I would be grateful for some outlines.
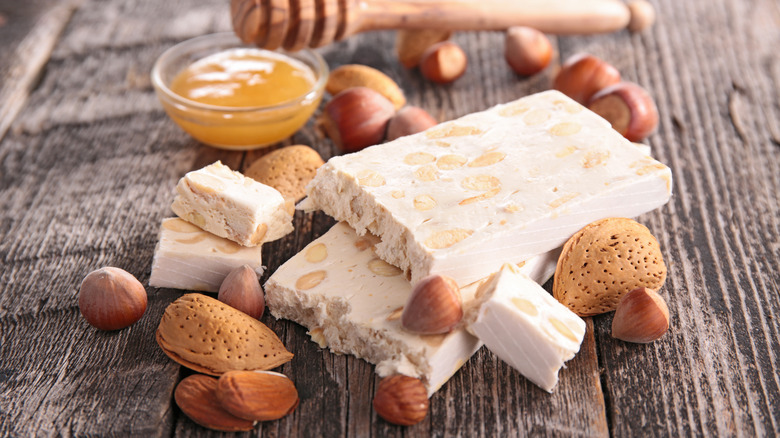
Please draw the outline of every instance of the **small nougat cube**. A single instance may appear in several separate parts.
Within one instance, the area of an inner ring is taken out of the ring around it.
[[[245,264],[250,266],[260,277],[263,273],[260,246],[252,247],[243,247],[232,241],[211,234],[179,218],[167,218],[162,221],[158,243],[155,250],[149,286],[171,288],[195,291],[217,292],[221,284],[230,271]]]
[[[561,367],[579,351],[586,329],[585,322],[514,265],[507,264],[479,288],[465,318],[469,328],[492,352],[542,389],[551,392],[558,382],[558,373]]]
[[[250,247],[281,238],[293,230],[292,217],[294,212],[292,203],[286,202],[277,190],[248,178],[217,161],[199,170],[187,173],[179,182],[176,188],[177,194],[171,209],[181,218],[215,235],[229,239],[244,246]]]

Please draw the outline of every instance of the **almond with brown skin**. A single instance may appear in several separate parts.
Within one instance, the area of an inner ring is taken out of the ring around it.
[[[257,319],[261,318],[264,312],[265,306],[264,294],[259,282],[256,272],[249,265],[244,265],[230,272],[221,285],[218,294],[218,300]]]
[[[463,311],[459,287],[452,278],[441,275],[432,275],[424,278],[415,284],[411,295],[403,311],[401,319],[404,328],[415,333],[424,334],[438,334],[450,332],[463,317]]]
[[[298,406],[299,400],[298,394],[294,384],[283,374],[265,371],[230,371],[220,377],[217,386],[216,394],[219,401],[224,408],[233,415],[244,419],[258,421],[271,421],[284,417],[290,413]]]
[[[221,406],[216,396],[217,382],[216,378],[198,374],[194,374],[187,377],[178,384],[174,393],[174,398],[177,404],[184,414],[197,424],[210,429],[228,432],[253,430],[255,422],[237,417],[231,414]]]
[[[424,419],[429,409],[429,402],[425,387],[419,379],[401,375],[394,375],[383,379],[378,386],[373,402],[374,409],[382,418],[391,423],[406,426],[418,423]]]
[[[382,72],[374,68],[368,66],[356,64],[348,64],[334,69],[330,74],[326,86],[326,91],[334,96],[341,92],[350,88],[361,87],[367,87],[379,93],[393,103],[395,109],[399,109],[405,105],[406,99],[403,92],[394,80]]]

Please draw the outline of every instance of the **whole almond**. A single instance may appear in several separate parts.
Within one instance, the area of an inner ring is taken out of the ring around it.
[[[382,72],[374,68],[368,66],[356,64],[348,64],[337,68],[331,72],[326,85],[326,91],[334,96],[341,92],[350,88],[361,87],[366,87],[372,89],[387,98],[393,105],[396,110],[404,106],[406,102],[406,99],[403,92],[394,80]]]
[[[451,31],[431,29],[413,30],[400,29],[396,33],[396,53],[402,65],[407,68],[414,68],[419,64],[423,54],[429,47],[437,43],[448,40],[451,35]]]
[[[617,339],[635,343],[647,343],[657,340],[665,334],[669,327],[669,311],[665,301],[658,293],[642,286],[627,293],[619,301],[612,323],[612,336]]]
[[[257,319],[261,318],[264,312],[265,306],[264,294],[259,282],[256,272],[249,265],[244,265],[231,271],[222,283],[218,293],[218,300]]]
[[[607,218],[591,223],[576,233],[564,244],[556,269],[553,285],[553,292],[556,299],[580,316],[590,316],[615,310],[622,296],[633,289],[644,287],[655,290],[660,289],[666,278],[666,268],[658,242],[646,227],[631,219],[625,218]]]
[[[252,430],[254,426],[254,421],[239,418],[226,411],[220,404],[216,396],[217,382],[216,378],[198,374],[194,374],[183,379],[178,385],[174,393],[174,398],[177,404],[184,414],[197,424],[210,429],[227,432],[244,431]]]
[[[415,284],[411,295],[404,308],[401,319],[404,328],[415,333],[424,334],[438,334],[450,332],[463,317],[463,311],[459,287],[452,278],[440,275],[432,275],[424,278]]]
[[[419,379],[402,375],[394,375],[383,379],[378,386],[373,402],[374,409],[382,418],[391,423],[401,425],[413,425],[423,420],[427,414],[429,407],[429,402],[425,387]]]
[[[269,421],[281,418],[292,412],[297,406],[299,402],[298,394],[293,382],[283,374],[265,371],[231,371],[222,375],[219,379],[216,392],[217,398],[223,407],[232,414],[243,419],[258,421]]]
[[[165,310],[156,334],[156,340],[164,352],[174,361],[198,372],[217,376],[232,370],[265,370],[274,368],[292,359],[293,354],[287,351],[275,333],[261,322],[213,298],[200,294],[186,294],[173,302]]]

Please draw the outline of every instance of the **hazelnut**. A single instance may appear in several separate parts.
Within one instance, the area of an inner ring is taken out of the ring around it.
[[[505,58],[510,67],[518,74],[529,76],[537,73],[547,67],[552,57],[552,46],[549,39],[541,32],[532,28],[521,26],[516,26],[508,29],[506,33],[505,44]]]
[[[553,88],[558,90],[580,103],[585,105],[594,94],[605,87],[619,82],[621,77],[619,72],[615,67],[592,55],[586,54],[578,54],[569,58],[563,65],[553,81]]]
[[[264,293],[260,285],[256,272],[249,265],[244,265],[231,271],[223,281],[218,292],[218,300],[256,319],[260,319],[264,313],[265,305]]]
[[[447,30],[427,29],[399,29],[396,34],[396,52],[399,60],[402,65],[407,68],[413,68],[419,65],[423,53],[432,45],[449,39],[452,32]]]
[[[355,87],[344,90],[332,98],[325,107],[320,121],[328,135],[343,152],[354,152],[369,146],[380,143],[384,138],[388,122],[395,112],[394,106],[390,101],[374,90],[364,87]]]
[[[412,293],[405,306],[401,318],[402,326],[412,332],[422,334],[438,334],[450,332],[463,317],[460,289],[452,278],[441,275],[431,275],[424,278],[415,284]]]
[[[79,309],[86,320],[95,327],[102,330],[116,330],[124,328],[138,321],[143,315],[147,306],[147,294],[142,284],[131,274],[119,268],[113,267],[103,267],[88,274],[81,283],[79,291]]]
[[[612,321],[612,336],[617,339],[635,343],[647,343],[657,340],[665,334],[669,327],[669,310],[663,298],[656,292],[651,289],[641,287],[624,294],[618,304]]]
[[[421,108],[412,106],[407,106],[398,111],[390,120],[388,126],[386,141],[391,141],[397,138],[421,132],[439,123],[427,112]]]
[[[468,62],[467,57],[462,48],[452,41],[446,41],[436,44],[428,48],[422,56],[420,64],[420,71],[424,77],[434,82],[441,84],[445,84],[450,83],[461,77],[465,73]]]
[[[613,128],[629,140],[634,142],[642,140],[654,131],[658,124],[658,113],[655,103],[646,90],[638,85],[628,82],[622,82],[603,89],[594,95],[588,103],[587,107],[611,123]]]
[[[630,20],[627,28],[632,32],[640,32],[652,26],[655,20],[655,10],[651,3],[645,0],[632,0],[627,5],[630,12]]]
[[[419,379],[402,375],[393,375],[383,379],[378,386],[373,402],[373,406],[378,415],[390,423],[407,426],[418,423],[424,419],[429,409],[429,401],[425,387]]]

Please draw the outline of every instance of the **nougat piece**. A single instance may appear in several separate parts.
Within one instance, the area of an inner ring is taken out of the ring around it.
[[[277,190],[248,178],[217,161],[201,169],[187,173],[179,182],[176,188],[177,194],[172,205],[172,210],[181,218],[215,235],[229,239],[241,245],[250,247],[281,238],[293,230],[292,221],[293,205],[285,200]]]
[[[379,259],[373,250],[380,240],[370,234],[360,237],[345,223],[339,223],[281,266],[265,284],[266,302],[273,316],[292,320],[308,328],[311,338],[322,347],[338,353],[352,354],[375,364],[377,373],[382,377],[397,373],[420,378],[431,395],[455,373],[482,344],[462,327],[442,335],[419,335],[403,329],[400,322],[403,309],[413,289],[401,270]],[[543,257],[538,257],[525,263],[522,269],[541,280],[550,276],[554,270],[557,252]],[[465,304],[474,298],[478,282],[460,290]]]
[[[321,210],[338,220],[348,222],[360,236],[370,232],[382,239],[375,249],[379,257],[411,274],[412,283],[430,274],[442,274],[452,277],[462,286],[494,273],[506,262],[519,262],[561,246],[575,232],[595,220],[611,216],[634,217],[665,204],[670,197],[672,181],[670,169],[618,134],[607,121],[557,91],[547,91],[433,127],[426,131],[354,153],[332,158],[318,170],[317,175],[307,188],[308,197],[298,206],[305,210]]]
[[[167,218],[162,221],[158,243],[155,250],[149,282],[149,286],[181,289],[193,291],[218,292],[221,284],[230,271],[245,264],[254,269],[259,278],[263,273],[261,247],[243,247],[232,241],[211,234],[179,218]]]
[[[492,352],[542,389],[551,392],[558,382],[558,372],[565,362],[573,358],[580,348],[586,329],[585,322],[514,265],[505,264],[501,270],[481,285],[464,318],[470,332],[477,336]]]

